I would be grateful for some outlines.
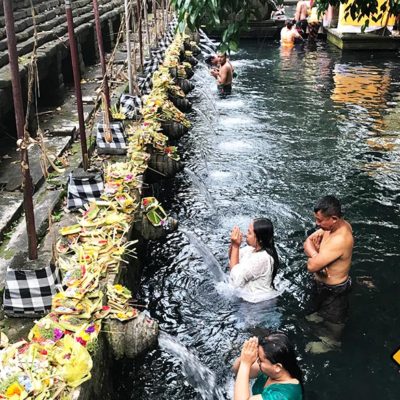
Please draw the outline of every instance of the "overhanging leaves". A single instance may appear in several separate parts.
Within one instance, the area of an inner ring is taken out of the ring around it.
[[[222,42],[219,50],[225,51],[237,49],[240,33],[247,29],[251,14],[259,16],[260,10],[260,5],[268,4],[273,10],[277,4],[281,4],[283,0],[273,1],[275,0],[171,0],[171,3],[177,11],[179,23],[185,21],[190,29],[195,29],[205,24],[206,28],[216,28],[225,27],[222,36]],[[185,24],[180,24],[181,28]]]
[[[362,28],[362,32],[369,26],[370,20],[377,22],[383,18],[383,14],[388,10],[389,15],[396,16],[400,14],[400,0],[388,0],[379,7],[378,0],[356,0],[350,4],[347,0],[316,0],[315,2],[319,12],[322,14],[326,11],[329,5],[338,7],[341,3],[345,5],[345,18],[351,17],[354,21],[360,21],[363,17],[367,18],[365,23]],[[382,22],[385,24],[386,20]]]

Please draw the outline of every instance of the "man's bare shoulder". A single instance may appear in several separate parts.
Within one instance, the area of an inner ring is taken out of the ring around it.
[[[344,220],[342,221],[346,224],[345,225],[350,232],[352,234],[353,234],[353,230],[351,225],[348,221]]]
[[[353,241],[354,241],[352,228],[350,224],[346,221],[343,220],[342,226],[333,234],[329,235],[331,236],[330,241],[336,245],[340,245],[344,246],[353,245]]]

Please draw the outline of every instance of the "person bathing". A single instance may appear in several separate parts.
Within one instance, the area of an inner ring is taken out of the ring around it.
[[[244,343],[240,357],[235,361],[232,369],[236,375],[234,391],[234,400],[303,400],[303,374],[297,362],[295,351],[288,338],[284,333],[278,332],[269,334],[267,337],[259,338],[255,337],[251,338]],[[256,379],[250,392],[250,379]]]
[[[226,53],[222,53],[218,53],[219,69],[212,69],[211,74],[217,81],[217,85],[219,94],[223,95],[227,95],[231,94],[232,90],[232,86],[233,74],[234,73],[232,64],[228,60]]]
[[[247,246],[240,248],[243,236],[238,226],[235,226],[231,233],[231,242],[229,250],[229,263],[230,273],[229,280],[231,285],[239,290],[240,297],[249,302],[256,303],[274,297],[279,293],[274,288],[273,281],[276,275],[279,264],[278,257],[274,242],[274,231],[272,222],[266,218],[259,218],[252,221],[249,226],[246,238]]]

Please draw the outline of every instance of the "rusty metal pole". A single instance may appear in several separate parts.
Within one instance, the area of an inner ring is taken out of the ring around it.
[[[79,64],[78,57],[78,52],[76,43],[71,5],[71,0],[65,0],[65,7],[68,29],[69,41],[71,58],[74,81],[75,93],[77,103],[77,107],[79,124],[79,131],[82,155],[82,161],[83,167],[86,172],[89,166],[89,162],[86,138],[83,107],[82,99],[81,86],[81,77]]]
[[[24,129],[25,123],[21,84],[20,80],[14,23],[14,18],[12,4],[12,0],[4,0],[3,4],[7,38],[9,60],[12,84],[13,99],[16,123],[17,133],[20,145],[20,152],[21,168],[23,179],[23,190],[25,217],[28,239],[28,255],[31,260],[35,260],[38,258],[37,245],[37,237],[35,225],[33,202],[33,185],[29,167],[29,161],[27,145],[24,141]]]
[[[111,117],[110,112],[111,104],[110,97],[108,80],[106,63],[103,43],[103,39],[102,35],[100,18],[99,9],[97,0],[93,0],[93,7],[95,23],[96,33],[98,45],[101,66],[102,70],[103,82],[103,90],[106,100],[107,105],[106,106],[107,110],[105,111],[108,115],[108,118],[111,122]]]
[[[142,31],[142,14],[141,1],[138,1],[137,4],[138,24],[138,29],[139,47],[140,61],[141,69],[143,72],[144,64],[143,44]]]

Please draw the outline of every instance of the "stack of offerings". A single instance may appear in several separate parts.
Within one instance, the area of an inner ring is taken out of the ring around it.
[[[134,308],[131,304],[132,296],[130,290],[123,286],[118,284],[116,285],[107,285],[107,295],[108,301],[109,313],[106,317],[113,319],[117,319],[120,321],[125,321],[134,318],[138,315],[137,309]]]

